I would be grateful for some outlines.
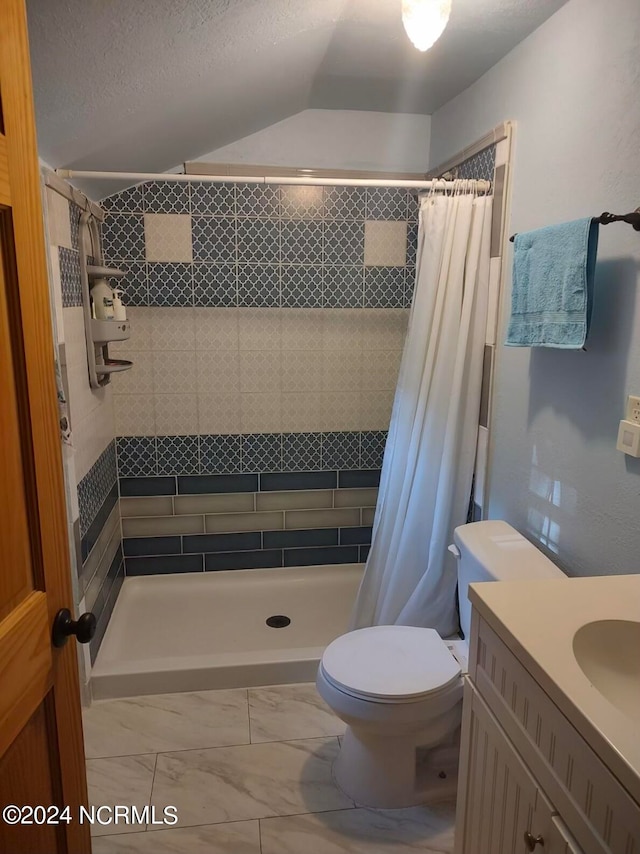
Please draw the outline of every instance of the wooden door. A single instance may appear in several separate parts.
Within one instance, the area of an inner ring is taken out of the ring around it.
[[[68,807],[71,823],[43,824],[40,812],[31,816],[32,824],[11,824],[13,813],[0,818],[0,851],[4,854],[87,854],[91,851],[88,826],[77,822],[79,804],[87,804],[75,641],[53,650],[50,637],[53,618],[59,609],[72,607],[71,587],[47,275],[24,0],[0,0],[0,533],[0,805]]]

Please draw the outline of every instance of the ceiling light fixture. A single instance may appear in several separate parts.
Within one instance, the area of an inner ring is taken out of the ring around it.
[[[451,11],[452,0],[402,0],[402,19],[407,34],[416,48],[423,52],[429,50],[442,34],[448,23]]]

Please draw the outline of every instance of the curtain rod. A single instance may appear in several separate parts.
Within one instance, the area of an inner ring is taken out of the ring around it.
[[[231,183],[236,182],[260,184],[320,186],[356,186],[420,189],[430,189],[435,184],[440,184],[446,188],[453,187],[456,182],[439,179],[425,180],[364,179],[303,177],[251,176],[230,176],[196,175],[180,173],[151,173],[72,170],[59,169],[55,171],[60,178],[69,179],[128,180],[133,182],[154,181],[170,181],[187,182],[191,181],[215,183]],[[491,188],[491,181],[475,180],[475,189],[480,192],[489,192]]]

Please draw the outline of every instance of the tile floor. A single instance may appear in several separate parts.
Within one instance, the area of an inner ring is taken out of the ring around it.
[[[273,687],[159,695],[98,702],[85,712],[85,735],[90,804],[155,806],[157,816],[167,804],[177,807],[179,822],[176,828],[158,829],[136,825],[94,827],[93,854],[288,854],[401,854],[412,851],[445,854],[452,851],[455,808],[451,803],[400,810],[375,810],[358,807],[334,785],[330,768],[338,752],[343,725],[324,704],[311,683]]]

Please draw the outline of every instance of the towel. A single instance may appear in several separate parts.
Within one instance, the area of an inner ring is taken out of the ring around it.
[[[598,222],[590,217],[515,235],[511,316],[506,341],[507,346],[582,349],[589,330],[593,298],[593,286],[599,227]]]

